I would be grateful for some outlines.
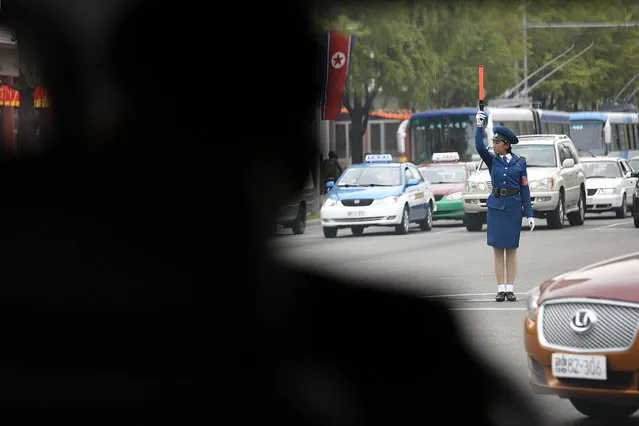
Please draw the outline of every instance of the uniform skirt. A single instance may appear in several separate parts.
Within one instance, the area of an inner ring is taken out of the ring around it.
[[[518,248],[520,237],[522,221],[522,215],[521,211],[508,211],[498,210],[491,208],[487,208],[487,245],[498,248]]]

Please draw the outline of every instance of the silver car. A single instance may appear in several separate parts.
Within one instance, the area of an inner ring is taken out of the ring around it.
[[[582,225],[585,220],[586,198],[585,176],[581,161],[576,148],[568,136],[542,134],[540,135],[520,135],[518,144],[513,146],[513,152],[526,158],[528,178],[533,210],[536,218],[543,218],[547,220],[548,228],[554,229],[563,228],[566,216],[571,226]],[[468,178],[462,196],[466,227],[470,231],[480,231],[486,222],[486,201],[492,189],[490,174],[486,165],[482,162],[478,170]]]
[[[587,212],[599,213],[615,211],[617,218],[625,218],[628,211],[632,211],[633,203],[633,194],[637,178],[632,176],[632,169],[628,161],[620,157],[601,157],[582,158],[583,167],[586,174],[586,188],[587,192],[586,205]]]

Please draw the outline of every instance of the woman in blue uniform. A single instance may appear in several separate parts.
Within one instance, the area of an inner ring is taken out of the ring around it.
[[[522,215],[522,205],[531,231],[535,228],[530,195],[527,179],[526,163],[524,159],[511,152],[511,145],[518,144],[518,139],[514,133],[505,127],[496,125],[493,129],[494,136],[492,140],[494,151],[493,156],[484,145],[483,138],[483,126],[486,121],[486,116],[483,111],[479,111],[476,116],[477,126],[475,134],[475,142],[476,150],[489,169],[493,189],[487,200],[487,244],[493,247],[495,274],[498,286],[498,291],[495,298],[499,303],[505,300],[515,301],[514,287],[517,265],[516,254],[520,238]],[[504,268],[506,268],[506,281],[504,281]]]

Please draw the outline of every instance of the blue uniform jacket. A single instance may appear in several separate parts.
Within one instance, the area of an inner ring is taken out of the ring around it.
[[[511,159],[508,163],[496,155],[492,155],[484,145],[482,128],[477,127],[475,134],[475,146],[478,153],[489,169],[493,188],[502,189],[519,189],[521,194],[502,197],[496,197],[492,192],[487,201],[487,207],[490,208],[503,211],[521,211],[523,202],[524,210],[526,217],[533,217],[533,211],[527,177],[526,161],[513,153]]]

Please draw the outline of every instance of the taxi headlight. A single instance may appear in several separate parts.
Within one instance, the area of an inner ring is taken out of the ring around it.
[[[535,321],[538,307],[537,303],[540,295],[540,291],[538,286],[530,290],[527,294],[527,309],[528,315],[531,320]]]
[[[458,200],[462,198],[462,192],[457,192],[447,195],[444,197],[443,198],[447,200]]]
[[[487,185],[483,182],[479,182],[477,186],[478,186],[478,190],[481,192],[486,191],[488,189]]]
[[[329,207],[338,205],[339,201],[333,198],[326,198],[324,203],[324,207]]]
[[[477,191],[477,187],[476,182],[471,181],[467,181],[469,182],[466,182],[465,187],[466,192],[475,192]]]
[[[383,205],[389,205],[397,203],[399,198],[396,196],[392,196],[377,200],[376,199],[376,204]]]
[[[529,184],[530,189],[543,189],[541,190],[548,189],[552,189],[554,186],[555,182],[554,178],[544,178],[540,180],[530,181]]]

